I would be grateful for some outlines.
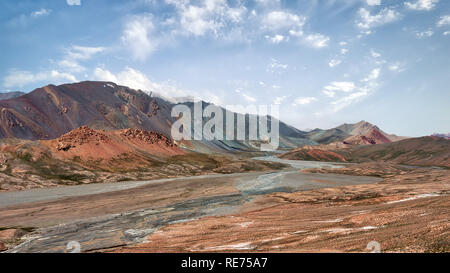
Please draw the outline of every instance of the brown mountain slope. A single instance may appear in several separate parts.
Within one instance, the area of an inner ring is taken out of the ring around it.
[[[291,160],[300,160],[315,161],[338,162],[345,162],[346,160],[344,157],[337,153],[320,149],[317,149],[313,147],[303,147],[277,156],[280,158]]]
[[[388,143],[392,142],[386,135],[375,126],[366,131],[361,133],[359,131],[357,135],[353,135],[343,140],[344,145],[345,144],[357,145],[370,144],[375,144]]]
[[[129,128],[147,130],[160,133],[170,137],[171,126],[175,119],[171,117],[172,103],[164,99],[109,82],[99,82],[87,81],[83,82],[57,86],[51,85],[39,88],[26,95],[12,99],[0,101],[0,138],[14,138],[35,140],[40,139],[54,139],[81,126],[88,126],[94,129],[114,130]],[[217,152],[253,151],[259,148],[246,141],[218,141],[198,141],[190,146],[208,153]],[[315,143],[305,137],[305,133],[280,121],[280,148],[295,148],[302,145]],[[186,101],[184,104],[192,109],[194,104]],[[208,103],[202,101],[202,106],[207,107]],[[245,122],[248,123],[248,115]],[[205,124],[207,119],[202,120]]]
[[[159,133],[135,129],[127,129],[110,131],[94,130],[88,127],[80,127],[56,139],[50,140],[38,140],[0,139],[0,191],[9,191],[65,185],[127,181],[137,181],[215,173],[229,173],[272,170],[283,168],[284,164],[250,160],[243,157],[192,153],[180,148],[176,143]]]
[[[438,137],[422,137],[420,138],[411,138],[395,142],[371,145],[345,145],[345,147],[339,147],[330,145],[321,145],[314,148],[317,154],[337,154],[349,162],[363,162],[378,161],[408,165],[427,166],[440,166],[450,168],[450,140]],[[307,152],[309,147],[299,149],[280,155],[279,158],[285,158],[301,160],[317,160],[322,161],[322,159],[311,157]],[[339,162],[344,160],[335,156],[335,157],[328,157],[329,161],[335,161]]]
[[[353,146],[347,149],[343,149],[337,152],[344,156],[347,160],[355,162],[380,161],[410,165],[427,166],[441,166],[450,167],[450,140],[437,137],[421,137],[407,139],[396,142],[374,145]]]
[[[384,143],[401,140],[407,137],[400,137],[392,134],[388,134],[384,132],[376,126],[368,122],[364,121],[359,122],[354,124],[344,124],[332,129],[324,130],[320,129],[316,129],[307,133],[307,135],[310,139],[315,141],[320,144],[328,144],[333,143],[344,142],[350,144],[373,144]]]
[[[74,129],[85,125],[95,129],[116,129],[135,128],[169,134],[171,119],[168,115],[169,111],[160,111],[163,107],[168,107],[163,100],[149,96],[143,92],[106,82],[82,82],[74,84],[68,84],[57,86],[51,85],[37,89],[23,96],[12,99],[0,101],[0,138],[13,137],[24,139],[50,139],[58,137]]]

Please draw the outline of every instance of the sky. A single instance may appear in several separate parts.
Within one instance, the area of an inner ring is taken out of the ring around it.
[[[386,132],[407,136],[417,136],[450,132],[450,0],[300,0],[296,1],[268,0],[128,0],[0,0],[0,92],[15,91],[28,92],[48,84],[59,84],[90,80],[110,81],[137,89],[156,92],[166,97],[182,97],[199,98],[222,106],[235,105],[280,105],[280,119],[300,129],[331,128],[344,123],[352,123],[364,120],[377,125]]]

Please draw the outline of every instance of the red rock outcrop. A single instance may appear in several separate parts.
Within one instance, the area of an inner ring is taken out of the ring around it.
[[[101,143],[106,143],[112,140],[106,135],[90,128],[86,126],[83,126],[64,135],[57,139],[58,144],[57,145],[57,151],[67,151],[80,145],[94,142],[98,144]]]
[[[120,131],[120,135],[125,137],[129,139],[135,139],[143,141],[149,144],[162,143],[169,147],[173,147],[175,146],[174,142],[170,139],[161,134],[153,132],[137,129],[126,129]]]
[[[82,126],[56,139],[47,141],[40,142],[49,147],[57,157],[68,159],[76,157],[85,160],[100,160],[117,158],[121,156],[125,156],[134,158],[143,153],[147,155],[160,156],[164,156],[180,155],[186,153],[173,142],[173,141],[162,134],[154,132],[137,129],[129,129],[108,131],[102,130],[95,130],[86,126]]]

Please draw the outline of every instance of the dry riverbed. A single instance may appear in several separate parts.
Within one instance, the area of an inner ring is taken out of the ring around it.
[[[393,171],[391,167],[384,166],[387,174],[368,177],[356,169],[358,165],[338,165],[320,162],[288,162],[293,168],[280,171],[208,176],[159,181],[117,190],[57,198],[41,199],[37,201],[11,204],[0,207],[0,242],[12,252],[67,252],[67,242],[78,241],[85,252],[169,252],[278,251],[313,252],[322,251],[366,251],[367,243],[374,240],[380,243],[383,251],[449,251],[449,170],[419,169],[400,169]],[[380,166],[372,167],[379,170]]]

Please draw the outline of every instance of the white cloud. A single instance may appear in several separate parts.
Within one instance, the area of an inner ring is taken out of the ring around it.
[[[208,19],[209,10],[204,8],[194,6],[190,6],[184,10],[182,14],[181,20],[181,24],[186,32],[193,34],[197,36],[205,35],[204,34],[209,31],[216,32],[222,25],[220,22],[213,19]]]
[[[362,80],[362,82],[366,82],[373,81],[379,78],[381,70],[380,68],[376,68],[372,70],[367,77]]]
[[[90,47],[74,45],[68,50],[67,54],[70,59],[77,60],[89,60],[94,55],[102,52],[105,51],[105,47]]]
[[[305,37],[305,42],[309,45],[315,48],[320,48],[327,47],[329,42],[330,38],[321,34],[311,34]]]
[[[223,105],[223,96],[221,96],[216,92],[211,92],[207,91],[197,92],[178,88],[176,83],[171,81],[157,82],[150,80],[145,74],[138,70],[126,66],[125,69],[115,74],[108,70],[103,68],[97,67],[94,71],[94,79],[101,81],[109,81],[135,89],[139,89],[147,93],[151,93],[156,96],[160,96],[175,103],[186,101],[203,100],[218,105]]]
[[[256,102],[256,98],[253,97],[247,94],[242,94],[243,98],[249,102]]]
[[[256,3],[264,7],[274,6],[278,6],[280,4],[280,0],[255,0]]]
[[[337,99],[331,102],[332,108],[332,112],[337,112],[352,104],[361,100],[365,97],[369,95],[377,88],[378,84],[376,80],[379,78],[380,73],[380,69],[377,68],[372,70],[368,76],[360,82],[364,82],[364,85],[357,87],[353,88],[352,92],[350,92],[344,96]]]
[[[348,49],[342,48],[344,49],[340,49],[342,50],[340,51],[342,55],[346,55],[348,53]]]
[[[53,10],[49,10],[47,9],[43,8],[37,11],[32,12],[31,15],[33,17],[38,17],[45,16],[49,15],[52,11]]]
[[[186,35],[202,36],[211,33],[216,36],[220,36],[220,30],[225,27],[233,24],[237,24],[244,21],[247,10],[245,6],[241,5],[234,7],[229,6],[226,0],[202,0],[197,2],[198,5],[194,5],[187,1],[166,0],[167,3],[174,5],[177,10],[179,19],[177,19],[179,30],[174,31]]]
[[[306,18],[297,15],[282,11],[272,11],[265,16],[263,20],[263,28],[265,28],[271,30],[290,29],[294,28],[296,29],[300,28],[301,29],[304,24],[306,20]]]
[[[96,68],[94,71],[94,75],[97,80],[105,81],[109,81],[135,89],[139,89],[145,91],[153,91],[153,84],[144,74],[137,70],[133,69],[129,67],[127,67],[116,75],[109,71],[101,68]]]
[[[131,51],[133,59],[143,61],[152,53],[155,51],[158,43],[157,39],[151,34],[154,30],[154,25],[152,21],[152,17],[149,15],[143,15],[141,16],[135,16],[130,19],[126,24],[121,38],[124,45]]]
[[[410,9],[415,10],[424,10],[428,11],[434,9],[439,0],[418,0],[415,2],[405,2],[405,6]]]
[[[272,58],[270,63],[268,65],[266,69],[267,72],[275,74],[280,74],[284,73],[284,71],[288,69],[289,66],[286,64],[281,63],[277,60]]]
[[[371,70],[368,76],[361,80],[357,87],[354,82],[332,82],[330,85],[326,86],[322,92],[328,97],[333,98],[337,96],[337,91],[342,91],[346,95],[338,96],[338,98],[331,102],[331,112],[335,113],[352,104],[363,99],[365,97],[371,94],[379,85],[377,81],[380,75],[381,69],[376,67],[375,69]]]
[[[324,90],[322,91],[327,97],[331,97],[331,98],[335,96],[336,93],[333,91]]]
[[[396,73],[403,72],[405,70],[404,65],[404,64],[397,62],[395,63],[393,63],[388,66],[388,69],[393,72],[398,72]]]
[[[430,28],[429,30],[420,32],[417,32],[415,33],[418,38],[426,38],[431,37],[434,33]]]
[[[302,37],[304,33],[303,32],[302,30],[291,30],[293,29],[289,30],[289,35],[293,36],[294,37]]]
[[[447,25],[450,25],[450,15],[448,15],[440,17],[440,20],[437,22],[437,26],[440,27]]]
[[[330,60],[329,64],[328,62],[329,67],[333,68],[334,67],[342,63],[340,62],[342,61],[333,59],[331,60]]]
[[[361,8],[359,11],[359,20],[357,20],[356,24],[358,28],[366,30],[386,24],[393,22],[399,19],[400,19],[401,15],[400,13],[392,9],[386,8],[384,8],[377,14],[372,15],[369,10],[365,9],[366,8]]]
[[[278,35],[271,36],[273,37],[266,35],[265,38],[267,39],[271,42],[275,44],[278,44],[283,41],[288,41],[289,39],[289,38],[282,35],[276,34]]]
[[[58,64],[60,67],[68,71],[74,72],[75,73],[79,73],[85,71],[86,69],[85,67],[81,65],[75,60],[68,59],[64,59],[60,61],[59,60]]]
[[[88,47],[75,45],[68,49],[67,48],[65,55],[62,60],[57,63],[62,68],[68,71],[77,73],[82,72],[87,69],[78,62],[83,61],[90,60],[93,56],[106,50],[106,48],[102,47]]]
[[[10,25],[14,27],[26,27],[30,24],[34,22],[36,20],[42,17],[47,16],[51,14],[52,10],[43,8],[39,10],[34,11],[29,14],[22,14],[16,17],[12,18],[9,22]]]
[[[77,81],[74,75],[67,73],[60,72],[56,70],[52,70],[43,72],[34,73],[30,71],[20,70],[11,70],[8,74],[3,80],[3,85],[7,88],[21,88],[29,84],[32,84],[42,82],[55,84],[71,82],[75,82]]]
[[[355,89],[355,85],[354,82],[331,82],[330,84],[324,87],[324,91],[328,91],[328,93],[323,92],[328,95],[333,94],[330,92],[338,91],[347,92],[351,92]]]
[[[282,102],[288,97],[286,96],[279,96],[281,97],[276,97],[273,102],[273,104],[278,105],[282,104]]]
[[[371,49],[370,53],[373,58],[377,58],[381,57],[381,54],[376,52],[372,49]]]
[[[306,21],[306,17],[283,11],[272,11],[266,14],[265,14],[261,22],[262,27],[260,28],[264,31],[271,33],[275,33],[275,35],[265,35],[265,38],[276,44],[284,41],[288,41],[290,37],[293,38],[297,38],[305,44],[314,48],[322,48],[328,46],[328,42],[330,41],[330,38],[324,35],[317,33],[313,33],[306,35],[303,30],[303,27]]]
[[[66,0],[67,4],[71,6],[75,5],[79,5],[77,6],[81,5],[81,0]]]
[[[106,69],[98,67],[94,71],[94,76],[96,80],[103,81],[108,81],[113,82],[117,84],[126,86],[135,89],[139,89],[145,92],[155,92],[161,95],[169,98],[186,96],[188,92],[177,88],[169,83],[157,83],[150,80],[146,75],[139,71],[132,68],[128,67],[116,74],[113,73]]]
[[[367,4],[370,6],[380,5],[381,4],[381,0],[366,0]]]
[[[443,32],[444,37],[445,36],[450,35],[450,31],[445,31],[447,32]]]
[[[333,106],[333,112],[337,112],[348,106],[358,100],[368,95],[369,94],[369,90],[367,89],[361,89],[360,91],[352,93],[347,96],[341,98],[335,101],[331,102],[331,103]]]
[[[314,97],[299,97],[295,99],[293,104],[296,105],[304,105],[309,104],[315,101],[316,101],[318,100]]]

